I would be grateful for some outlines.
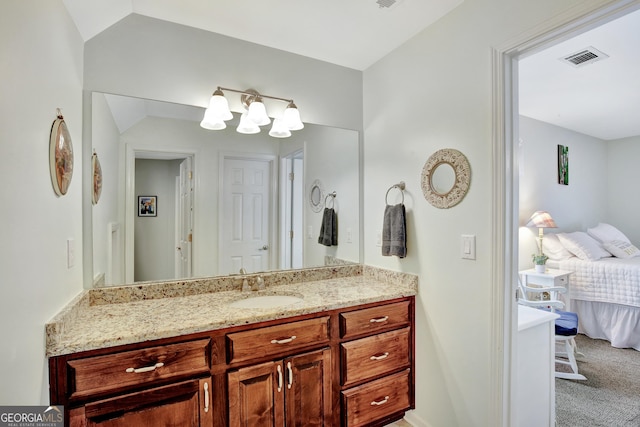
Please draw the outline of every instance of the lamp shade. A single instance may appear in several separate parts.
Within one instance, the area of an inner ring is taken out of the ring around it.
[[[224,121],[231,120],[233,116],[229,108],[228,102],[224,95],[222,91],[218,89],[213,94],[209,102],[209,106],[207,108],[205,112],[205,116],[208,115],[217,119]]]
[[[250,104],[248,110],[248,118],[259,126],[268,125],[271,121],[266,112],[266,109],[261,99],[262,98],[258,98]]]
[[[246,112],[241,115],[240,122],[236,130],[238,133],[247,134],[255,134],[260,132],[260,127],[254,122],[248,118],[248,113]]]
[[[283,117],[284,122],[287,127],[291,130],[299,130],[304,128],[304,124],[302,122],[300,118],[299,110],[298,110],[296,105],[292,102],[288,104],[288,105],[284,112]]]
[[[291,136],[291,132],[282,119],[277,118],[273,120],[273,125],[269,133],[270,136],[278,138],[286,138]]]
[[[548,228],[558,228],[550,214],[546,211],[536,211],[530,218],[528,223],[526,225],[527,227]]]

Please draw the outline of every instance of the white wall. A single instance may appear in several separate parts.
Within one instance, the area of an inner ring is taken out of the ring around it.
[[[320,180],[327,195],[335,191],[337,195],[333,201],[330,197],[322,201],[323,206],[334,207],[338,222],[338,245],[329,247],[319,244],[318,240],[324,209],[317,213],[313,211],[307,200],[305,200],[304,239],[304,265],[323,265],[325,256],[334,256],[342,260],[359,262],[359,227],[360,221],[359,198],[359,153],[357,149],[357,134],[350,130],[322,127],[316,133],[305,138],[304,151],[304,170],[306,187],[309,187],[316,179]],[[307,235],[311,226],[311,238]],[[351,242],[347,234],[351,234]]]
[[[0,405],[36,405],[48,403],[48,373],[44,345],[45,341],[44,324],[82,289],[81,149],[82,123],[82,40],[60,0],[41,1],[22,0],[0,2],[0,56],[1,60],[0,107],[3,135],[0,144],[0,199],[2,203],[0,238],[0,363]],[[56,108],[61,108],[73,142],[75,163],[71,184],[66,196],[56,197],[52,187],[49,168],[49,139],[51,126],[56,117]],[[67,268],[66,247],[68,238],[75,240],[75,267]]]
[[[520,196],[519,213],[520,237],[519,254],[520,258],[519,269],[532,268],[531,254],[536,252],[537,229],[524,227],[533,213],[538,210],[546,210],[552,215],[558,227],[557,229],[546,229],[544,233],[582,231],[607,220],[607,205],[604,201],[608,198],[608,142],[526,117],[520,116],[520,168]],[[558,184],[557,175],[557,144],[569,146],[569,185]]]
[[[640,227],[637,222],[640,215],[640,198],[638,194],[637,186],[640,181],[640,169],[637,164],[640,157],[640,136],[628,138],[607,142],[608,152],[607,161],[607,167],[609,179],[607,184],[608,196],[608,203],[606,204],[608,221],[625,233],[636,246],[640,246]]]
[[[470,426],[490,426],[491,422],[491,342],[492,240],[492,61],[491,48],[502,46],[570,7],[582,3],[576,0],[561,2],[546,0],[535,2],[524,1],[475,0],[466,2],[364,72],[365,263],[419,274],[420,284],[417,300],[416,361],[416,423],[437,427]],[[425,201],[421,189],[421,172],[425,162],[432,153],[441,148],[457,148],[467,156],[472,170],[470,191],[460,204],[450,209],[437,209]],[[405,205],[408,211],[408,254],[406,258],[382,257],[376,242],[376,232],[381,229],[385,190],[400,180],[406,181]],[[460,237],[463,233],[477,235],[477,259],[473,261],[460,259]]]
[[[130,15],[86,42],[85,51],[84,88],[88,90],[127,95],[206,107],[213,91],[219,86],[243,90],[251,88],[270,95],[294,99],[304,122],[360,130],[362,125],[362,72],[305,57],[216,34],[139,15]],[[241,113],[240,96],[229,93],[227,97],[233,111]],[[273,104],[284,110],[286,104],[280,102]],[[271,101],[264,99],[268,109]]]
[[[107,269],[108,235],[110,223],[118,223],[122,234],[124,229],[124,224],[119,218],[118,211],[121,205],[118,201],[119,182],[118,178],[119,174],[119,149],[120,133],[114,121],[103,94],[94,94],[92,105],[93,112],[92,129],[92,143],[93,151],[97,154],[102,170],[102,191],[99,201],[91,209],[93,217],[93,259],[94,281],[98,275],[106,273]],[[121,254],[120,265],[124,262],[122,238],[117,252]]]

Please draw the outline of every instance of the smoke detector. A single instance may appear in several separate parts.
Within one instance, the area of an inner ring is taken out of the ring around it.
[[[563,56],[560,60],[567,63],[576,68],[580,67],[608,58],[609,56],[598,50],[590,46],[586,48],[569,55]]]

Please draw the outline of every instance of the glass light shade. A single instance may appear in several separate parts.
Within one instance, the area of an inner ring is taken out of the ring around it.
[[[268,125],[271,121],[266,112],[266,108],[265,107],[261,100],[255,100],[249,105],[248,112],[248,116],[250,120],[251,120],[259,126]]]
[[[221,91],[216,90],[210,100],[209,105],[205,113],[224,121],[231,120],[233,116],[229,108],[228,102]]]
[[[241,115],[240,122],[236,130],[238,133],[247,134],[255,134],[260,132],[260,127],[254,122],[248,118],[248,113],[246,112]]]
[[[277,118],[273,120],[273,125],[269,133],[270,136],[278,138],[286,138],[291,136],[291,132],[285,124],[283,120]]]
[[[223,120],[218,121],[214,121],[208,120],[205,114],[205,118],[201,121],[200,126],[205,129],[212,130],[222,130],[226,128],[226,124]]]
[[[299,130],[304,128],[304,124],[301,122],[300,117],[299,111],[294,103],[290,103],[284,111],[283,120],[288,129],[293,130]]]

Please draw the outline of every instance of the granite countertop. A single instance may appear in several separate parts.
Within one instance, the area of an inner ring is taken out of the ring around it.
[[[240,291],[243,278],[255,280],[256,275],[226,277],[177,282],[168,282],[85,290],[72,301],[46,325],[46,356],[50,357],[84,351],[165,338],[317,312],[414,295],[417,293],[417,276],[365,266],[310,269],[300,271],[263,274],[266,290],[245,292]],[[301,302],[274,308],[235,308],[228,305],[236,300],[259,295],[290,295],[302,298]]]

